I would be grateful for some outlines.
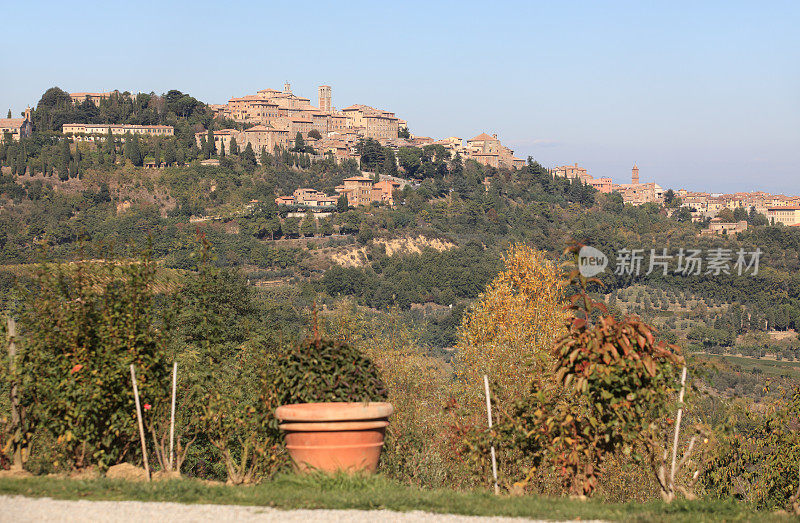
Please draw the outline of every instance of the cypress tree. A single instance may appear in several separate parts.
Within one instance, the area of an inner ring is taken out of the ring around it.
[[[305,144],[301,132],[298,131],[295,138],[295,143],[294,150],[297,152],[303,152],[305,148]]]
[[[69,177],[69,165],[71,158],[69,143],[65,140],[61,142],[61,149],[58,156],[58,173],[60,181],[66,181]]]
[[[166,144],[164,151],[164,162],[166,166],[172,165],[177,161],[177,157],[175,145],[174,141],[170,140]]]
[[[229,149],[229,154],[234,155],[238,155],[240,151],[236,140],[235,137],[232,137],[230,142]]]
[[[269,160],[268,153],[266,152],[266,148],[262,146],[260,156],[260,162],[262,166],[263,167],[264,167],[268,164]]]
[[[338,212],[346,212],[349,208],[347,196],[344,192],[338,198],[336,207]]]
[[[251,143],[248,143],[246,147],[242,156],[242,164],[246,171],[251,172],[256,168],[257,164],[255,154],[252,147]]]
[[[23,147],[19,147],[18,149],[16,165],[17,167],[17,175],[22,177],[25,173],[27,168],[27,155]]]
[[[213,156],[217,153],[216,149],[214,136],[213,132],[209,127],[207,134],[206,140],[207,152],[206,158],[209,158]]]
[[[107,153],[110,154],[111,152],[115,147],[115,141],[110,128],[109,127],[106,137],[104,145],[104,147]]]
[[[140,167],[143,163],[143,159],[141,150],[138,139],[136,135],[131,136],[130,133],[126,133],[125,150],[125,155],[131,162],[135,166]]]

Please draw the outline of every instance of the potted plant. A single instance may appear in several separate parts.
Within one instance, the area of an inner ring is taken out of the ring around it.
[[[338,471],[375,473],[377,466],[389,417],[393,412],[392,404],[386,402],[387,391],[374,363],[348,344],[320,338],[317,334],[312,338],[279,357],[275,387],[278,404],[275,414],[285,435],[286,446],[298,471],[317,470],[330,473]]]

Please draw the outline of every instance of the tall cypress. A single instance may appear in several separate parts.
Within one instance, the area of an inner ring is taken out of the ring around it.
[[[209,158],[213,156],[217,153],[215,145],[214,135],[212,129],[209,128],[207,133],[206,142],[207,150],[207,154],[206,158]]]
[[[69,143],[65,140],[61,142],[61,149],[58,156],[58,173],[60,181],[66,181],[69,177],[69,165],[71,158]]]
[[[243,154],[242,155],[242,164],[246,171],[251,172],[255,169],[257,165],[255,153],[254,152],[251,143],[248,142]]]

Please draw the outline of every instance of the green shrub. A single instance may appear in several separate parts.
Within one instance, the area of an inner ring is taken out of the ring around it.
[[[371,360],[346,343],[325,339],[315,336],[279,357],[277,362],[278,372],[274,385],[279,404],[326,402],[352,402],[385,401],[389,396],[378,369]]]
[[[22,399],[32,434],[46,432],[55,439],[64,464],[80,468],[97,464],[102,468],[119,462],[138,450],[130,365],[135,364],[142,405],[164,402],[168,387],[168,369],[164,336],[157,327],[160,323],[152,287],[156,270],[148,258],[139,261],[134,261],[41,265],[35,273],[35,287],[26,300],[21,320],[22,348],[19,368],[23,376]]]

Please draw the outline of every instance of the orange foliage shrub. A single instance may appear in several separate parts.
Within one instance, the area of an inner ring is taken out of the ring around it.
[[[496,390],[494,395],[506,400],[518,399],[529,392],[532,378],[550,374],[554,363],[551,350],[557,338],[562,333],[565,319],[563,288],[564,282],[559,267],[543,253],[523,244],[515,244],[504,257],[505,267],[489,285],[473,309],[465,315],[460,332],[456,365],[457,374],[466,395],[461,398],[481,399],[483,375],[487,373]]]

